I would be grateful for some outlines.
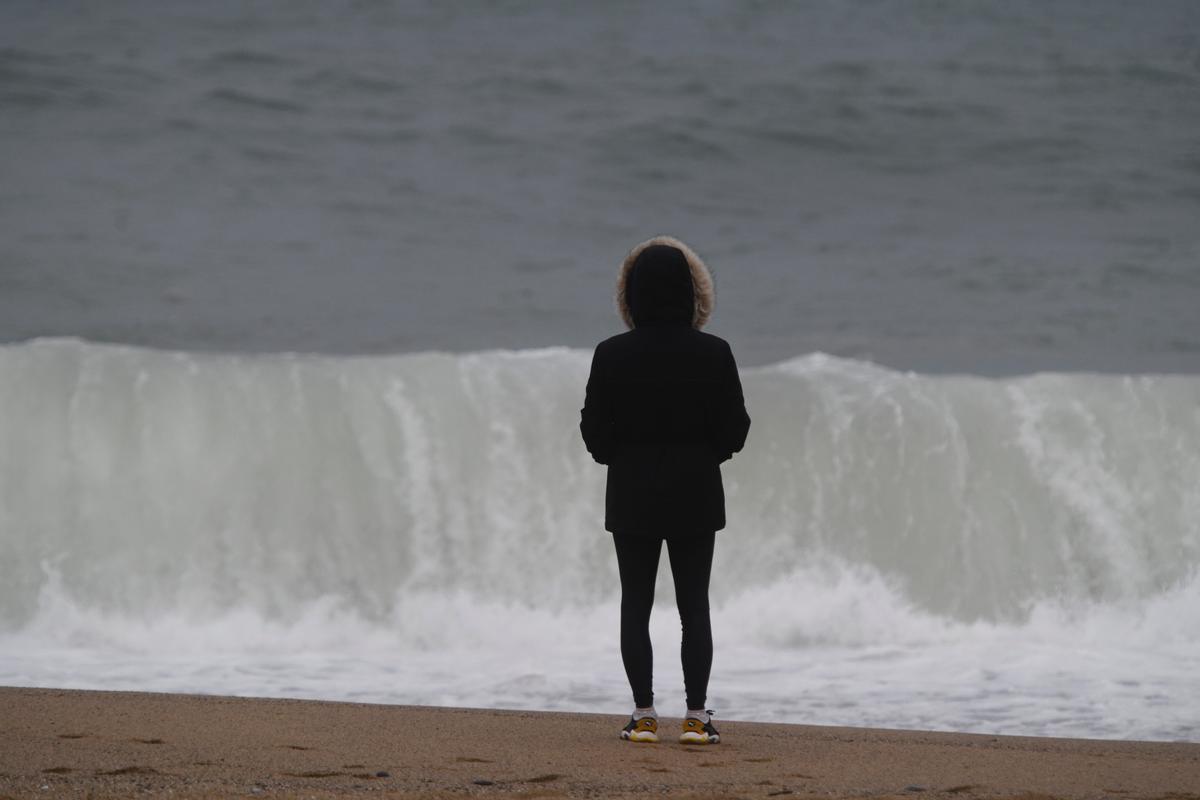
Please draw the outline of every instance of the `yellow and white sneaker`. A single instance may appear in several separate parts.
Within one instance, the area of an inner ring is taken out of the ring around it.
[[[684,719],[681,734],[679,738],[680,743],[687,744],[716,744],[720,742],[720,735],[711,720],[712,711],[705,711],[710,718],[706,721],[690,717]]]
[[[639,719],[631,718],[620,734],[621,739],[634,742],[649,743],[655,743],[659,741],[657,733],[657,718],[647,716]]]

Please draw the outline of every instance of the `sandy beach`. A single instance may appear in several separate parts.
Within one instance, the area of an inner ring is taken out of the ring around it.
[[[0,688],[0,797],[171,795],[175,797],[325,797],[358,794],[423,797],[511,795],[527,797],[771,797],[780,796],[867,797],[1003,797],[1200,798],[1200,744],[1059,739],[720,721],[724,742],[712,747],[684,747],[666,737],[658,745],[634,745],[617,739],[623,717],[615,715],[376,705],[276,699],[15,688]],[[671,734],[679,721],[664,718],[662,727]]]

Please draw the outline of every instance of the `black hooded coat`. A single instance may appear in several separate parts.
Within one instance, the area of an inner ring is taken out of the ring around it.
[[[601,341],[595,348],[579,425],[586,447],[597,462],[608,466],[604,528],[612,532],[660,535],[715,531],[726,527],[725,506],[720,464],[742,449],[750,426],[734,356],[726,340],[699,330],[712,306],[712,284],[706,268],[686,246],[664,237],[634,249],[623,266],[618,291],[618,304],[630,330]]]

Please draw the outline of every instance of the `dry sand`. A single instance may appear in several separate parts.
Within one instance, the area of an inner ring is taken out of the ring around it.
[[[510,795],[533,797],[903,797],[908,798],[1051,797],[1200,799],[1200,744],[1055,739],[718,721],[724,741],[717,746],[685,747],[666,737],[657,745],[631,744],[617,739],[625,717],[612,715],[484,710],[140,693],[0,688],[0,797],[124,797],[138,794],[179,797],[324,797],[353,794],[440,797]],[[661,727],[673,735],[680,721],[664,718]]]

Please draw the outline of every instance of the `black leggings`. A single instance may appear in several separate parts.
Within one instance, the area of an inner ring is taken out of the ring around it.
[[[661,546],[664,539],[667,543],[682,631],[681,656],[688,709],[704,709],[713,651],[708,599],[708,591],[715,540],[715,531],[665,537],[643,534],[613,533],[622,588],[620,638],[623,661],[636,706],[645,708],[653,704],[652,677],[652,647],[649,632],[649,624]]]

